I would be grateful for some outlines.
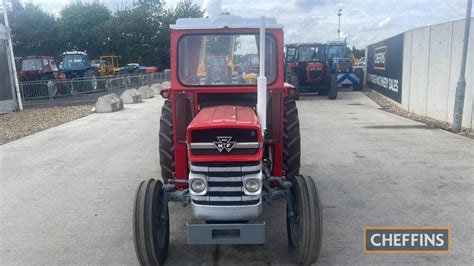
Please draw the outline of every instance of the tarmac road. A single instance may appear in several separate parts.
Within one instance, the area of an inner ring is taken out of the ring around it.
[[[342,92],[337,100],[329,101],[326,97],[306,96],[299,101],[302,139],[302,172],[315,178],[321,194],[324,219],[324,235],[320,264],[397,264],[436,263],[469,264],[473,262],[474,158],[474,141],[387,113],[359,92]],[[132,207],[136,187],[143,178],[159,178],[158,151],[158,129],[162,99],[155,98],[136,105],[126,105],[126,110],[110,114],[95,114],[0,146],[0,265],[50,264],[137,265],[132,238]],[[168,265],[291,265],[287,249],[284,203],[265,208],[264,217],[267,223],[267,244],[263,246],[186,246],[185,223],[191,218],[189,209],[174,203],[171,209],[171,242]],[[364,225],[411,225],[452,226],[452,255],[363,255],[362,231]]]

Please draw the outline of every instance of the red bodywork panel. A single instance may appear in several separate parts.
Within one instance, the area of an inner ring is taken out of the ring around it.
[[[193,105],[192,110],[193,116],[188,128],[192,124],[198,124],[194,121],[206,108],[200,108],[198,101],[199,95],[205,94],[224,93],[231,93],[235,94],[246,93],[257,93],[256,85],[246,86],[215,86],[211,87],[199,86],[186,86],[179,81],[178,76],[178,56],[177,49],[180,38],[189,34],[218,34],[241,33],[249,33],[258,34],[260,29],[243,29],[218,29],[196,30],[171,30],[171,38],[170,42],[171,48],[170,60],[171,68],[171,75],[170,77],[171,85],[168,91],[170,94],[170,99],[172,103],[174,131],[173,137],[175,148],[174,152],[175,164],[175,169],[174,178],[181,180],[187,180],[189,171],[188,166],[189,160],[187,148],[187,144],[179,140],[177,136],[179,130],[177,129],[178,121],[185,121],[185,116],[184,111],[178,111],[179,107],[176,102],[180,95],[189,100]],[[283,45],[283,33],[282,29],[266,29],[266,33],[271,35],[277,40],[277,53],[278,57],[277,64],[277,79],[272,84],[268,84],[268,93],[279,92],[280,104],[272,107],[274,113],[278,114],[282,119],[283,115],[283,106],[284,98],[288,96],[288,87],[285,87],[284,82]],[[278,140],[270,142],[273,147],[274,157],[272,173],[273,176],[284,176],[283,165],[283,118],[278,125],[281,133]],[[177,183],[178,189],[183,189],[188,185],[184,183]],[[188,131],[184,129],[186,135]],[[256,117],[255,113],[252,114]]]
[[[192,130],[226,128],[245,129],[256,130],[258,142],[262,144],[263,140],[260,123],[256,114],[253,108],[247,107],[227,105],[222,106],[208,107],[202,109],[194,118],[187,128],[187,144],[190,144],[191,140]],[[188,148],[188,157],[190,161],[195,162],[240,162],[259,161],[262,159],[263,149],[259,148],[257,153],[250,155],[193,155]]]

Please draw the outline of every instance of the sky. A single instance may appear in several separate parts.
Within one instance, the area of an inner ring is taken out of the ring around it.
[[[204,9],[212,11],[219,10],[220,5],[222,11],[235,15],[247,17],[259,17],[263,16],[276,18],[279,23],[284,25],[285,43],[296,42],[323,42],[337,40],[338,10],[342,8],[341,25],[341,40],[347,38],[348,44],[361,48],[365,46],[414,28],[465,18],[467,0],[359,0],[355,1],[343,0],[193,0]],[[32,2],[41,6],[44,10],[53,14],[58,14],[59,10],[73,0],[23,0],[22,2]],[[113,10],[131,4],[134,0],[97,0]],[[172,7],[180,0],[165,0],[167,7]]]

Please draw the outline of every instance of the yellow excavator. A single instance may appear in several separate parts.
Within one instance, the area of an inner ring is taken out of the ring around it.
[[[118,62],[119,57],[114,55],[109,55],[105,56],[100,56],[100,61],[104,63],[99,65],[99,72],[101,76],[112,76],[116,75],[120,72],[121,68],[119,67]]]

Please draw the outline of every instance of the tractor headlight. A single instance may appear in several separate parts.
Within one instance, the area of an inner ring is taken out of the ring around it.
[[[244,187],[246,194],[257,194],[260,192],[261,186],[261,180],[253,178],[249,179],[246,179],[244,182]]]
[[[202,195],[206,194],[207,190],[206,192],[207,185],[205,180],[200,178],[196,178],[191,180],[190,187],[192,194],[197,195]]]

